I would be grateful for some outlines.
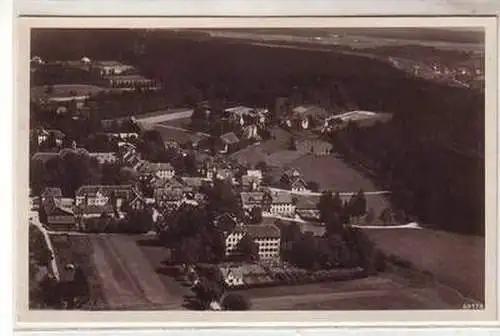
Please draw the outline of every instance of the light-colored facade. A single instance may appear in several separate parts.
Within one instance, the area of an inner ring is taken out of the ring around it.
[[[96,158],[99,163],[102,164],[111,164],[116,162],[117,161],[117,157],[115,153],[113,152],[101,152],[99,153],[89,153],[89,156],[92,157]]]
[[[292,196],[289,192],[285,192],[279,193],[277,192],[272,195],[272,201],[270,209],[270,213],[274,215],[287,216],[293,216],[295,212],[295,206],[293,203]]]
[[[258,247],[258,254],[260,259],[263,260],[276,259],[280,257],[280,247],[281,233],[279,228],[274,225],[250,225],[246,226],[240,226],[238,227],[226,236],[226,256],[231,256],[237,254],[238,246],[241,240],[245,235],[249,235]]]
[[[237,251],[238,244],[246,233],[245,231],[240,229],[239,227],[232,232],[227,235],[225,241],[225,247],[226,245],[225,252],[226,256],[230,256],[234,255]]]

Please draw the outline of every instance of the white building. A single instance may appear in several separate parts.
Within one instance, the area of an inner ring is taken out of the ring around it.
[[[275,215],[284,216],[293,216],[295,212],[295,206],[293,203],[292,195],[287,192],[274,192],[272,195],[272,201],[270,210],[271,214]]]
[[[236,255],[239,243],[245,235],[249,235],[258,246],[258,252],[260,260],[266,260],[279,258],[280,254],[280,245],[281,233],[279,228],[274,225],[257,225],[237,226],[226,238],[226,256]]]

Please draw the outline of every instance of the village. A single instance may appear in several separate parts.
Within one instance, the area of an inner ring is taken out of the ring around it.
[[[100,296],[101,304],[110,307],[135,307],[141,302],[156,309],[185,307],[185,298],[194,293],[195,304],[202,309],[246,310],[252,307],[247,293],[275,286],[308,286],[316,283],[346,280],[360,281],[384,269],[384,257],[365,239],[360,228],[406,225],[410,221],[404,212],[391,206],[390,192],[372,180],[371,172],[361,165],[353,166],[337,152],[331,135],[338,130],[351,131],[391,121],[390,113],[349,109],[333,112],[319,105],[298,105],[286,97],[276,97],[274,106],[247,106],[222,99],[200,100],[189,106],[166,106],[139,113],[108,116],[98,105],[103,100],[154,99],[161,90],[160,84],[137,73],[132,66],[115,61],[95,61],[83,56],[80,61],[57,62],[56,72],[68,70],[89,73],[85,83],[36,86],[32,88],[32,108],[38,112],[30,129],[30,227],[41,234],[49,253],[42,262],[32,261],[38,279],[44,274],[58,283],[74,283],[77,271],[86,272],[85,281],[90,289],[77,295],[70,290],[55,300],[57,285],[37,291],[39,297],[51,297],[56,307],[79,308],[77,301],[84,295],[88,301]],[[32,59],[32,73],[46,70],[47,63],[38,56]],[[130,275],[101,275],[115,268]],[[134,286],[128,277],[138,278],[135,267],[143,274]],[[184,300],[171,293],[185,293]]]

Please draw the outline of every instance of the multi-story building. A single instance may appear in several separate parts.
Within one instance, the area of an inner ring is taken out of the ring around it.
[[[103,206],[109,204],[119,210],[123,204],[127,203],[135,210],[141,210],[144,206],[144,200],[141,194],[131,185],[89,185],[80,187],[76,192],[75,203],[76,206],[84,205],[91,206]]]
[[[238,249],[240,241],[247,235],[258,245],[258,255],[261,260],[277,259],[280,255],[280,247],[281,233],[279,228],[274,225],[260,224],[262,225],[249,225],[245,226],[241,225],[237,225],[230,233],[226,235],[226,256],[233,256],[238,254]]]
[[[285,216],[293,216],[295,212],[295,206],[293,202],[293,196],[288,192],[275,192],[271,195],[272,197],[272,201],[270,209],[270,213],[274,215]]]
[[[240,194],[240,198],[243,210],[248,210],[248,211],[254,208],[254,207],[258,207],[262,208],[264,199],[264,192],[241,192]]]
[[[258,252],[260,260],[278,259],[280,256],[280,247],[281,233],[280,229],[276,226],[271,224],[272,225],[261,224],[263,225],[249,225],[245,227],[247,233],[253,240],[258,246]]]

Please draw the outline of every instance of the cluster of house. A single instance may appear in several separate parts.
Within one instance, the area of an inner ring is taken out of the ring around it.
[[[91,75],[95,79],[96,83],[106,87],[127,90],[134,89],[138,87],[156,90],[160,87],[159,83],[152,79],[142,76],[134,66],[117,61],[98,61],[92,60],[88,57],[84,56],[79,60],[47,62],[39,56],[34,56],[31,60],[31,64],[33,71],[37,67],[58,65],[64,69],[77,69],[85,72]]]

